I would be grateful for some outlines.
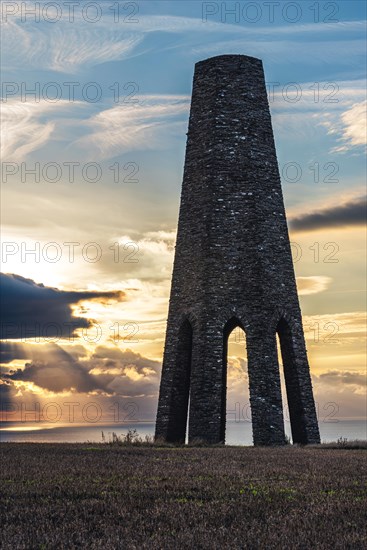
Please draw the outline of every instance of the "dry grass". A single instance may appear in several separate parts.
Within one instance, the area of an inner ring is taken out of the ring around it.
[[[4,443],[0,446],[1,458],[1,530],[0,545],[5,549],[71,549],[76,548],[171,549],[175,548],[222,549],[250,548],[309,549],[357,549],[367,547],[366,534],[367,455],[365,450],[338,448],[255,448],[251,447],[199,448],[188,447],[172,448],[98,444],[40,444]]]

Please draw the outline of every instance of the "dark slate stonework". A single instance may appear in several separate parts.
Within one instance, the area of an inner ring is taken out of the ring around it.
[[[246,333],[254,445],[282,445],[285,441],[276,340],[277,331],[280,339],[293,439],[294,443],[318,443],[320,439],[305,345],[284,207],[262,64],[261,60],[241,55],[223,55],[196,63],[195,70],[173,275],[155,437],[174,442],[184,442],[189,403],[189,441],[202,440],[211,443],[225,442],[227,355],[228,334],[239,325]]]

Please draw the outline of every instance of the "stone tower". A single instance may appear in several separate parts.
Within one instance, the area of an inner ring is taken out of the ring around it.
[[[254,445],[279,445],[285,442],[276,336],[279,335],[292,433],[293,443],[319,443],[320,439],[304,338],[270,115],[261,60],[243,55],[223,55],[198,62],[195,67],[176,247],[155,436],[171,442],[184,442],[188,415],[189,442],[200,439],[210,443],[225,442],[227,343],[230,332],[238,325],[246,333],[249,383]]]

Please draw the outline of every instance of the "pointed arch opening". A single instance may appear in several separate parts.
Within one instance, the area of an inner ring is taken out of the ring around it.
[[[281,391],[282,405],[283,409],[284,427],[284,431],[286,436],[291,443],[292,441],[292,433],[290,423],[290,416],[289,411],[287,389],[285,379],[283,360],[282,356],[280,339],[277,331],[276,334],[276,342],[277,354],[279,369],[279,374]]]
[[[251,412],[249,400],[249,388],[247,354],[246,337],[246,332],[241,322],[237,317],[233,317],[225,324],[223,335],[223,376],[222,415],[221,440],[227,444],[252,444],[252,433]]]

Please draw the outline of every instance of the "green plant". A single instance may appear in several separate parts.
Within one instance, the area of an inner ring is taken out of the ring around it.
[[[115,432],[111,432],[107,441],[103,431],[102,432],[102,443],[107,443],[108,445],[119,446],[125,446],[140,445],[151,446],[154,444],[154,440],[153,436],[147,435],[143,437],[139,435],[136,429],[129,429],[126,434],[119,435]]]

